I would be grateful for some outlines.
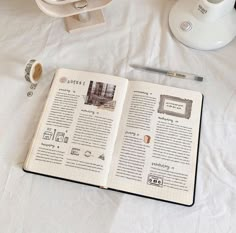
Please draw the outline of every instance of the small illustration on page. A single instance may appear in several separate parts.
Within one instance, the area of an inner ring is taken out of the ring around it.
[[[92,105],[97,107],[100,109],[104,109],[112,111],[114,111],[116,102],[114,101],[113,100],[115,93],[116,86],[115,85],[99,82],[90,81],[90,82],[85,100],[85,104],[88,105]]]
[[[65,77],[61,77],[59,81],[61,82],[59,83],[66,83],[67,82],[67,78]]]
[[[43,139],[46,140],[51,140],[52,136],[53,135],[51,131],[45,131],[43,135]]]
[[[144,143],[149,144],[151,140],[151,137],[149,135],[145,135],[144,138]]]
[[[101,154],[98,158],[98,159],[105,160],[105,158],[104,154]]]
[[[165,95],[161,95],[159,104],[158,113],[165,114],[172,116],[179,117],[187,119],[190,119],[192,110],[192,105],[193,101],[188,99],[182,99],[178,97],[171,96]]]
[[[76,148],[72,148],[71,151],[71,155],[74,155],[79,156],[80,152],[80,149]]]
[[[57,142],[64,142],[65,133],[61,132],[57,132],[55,140]]]
[[[116,101],[110,101],[104,104],[105,105],[98,106],[98,109],[109,110],[110,111],[114,111],[116,105]]]
[[[93,156],[91,151],[87,151],[89,150],[85,151],[84,156],[88,158]]]
[[[44,131],[43,135],[43,139],[46,140],[54,140],[55,135],[56,131],[56,129],[51,130],[53,129],[51,128],[46,128],[48,129]]]
[[[64,143],[68,143],[69,139],[69,137],[65,137],[64,139]]]
[[[163,187],[163,178],[158,176],[150,175],[148,175],[147,183],[148,185],[152,185],[160,187]]]

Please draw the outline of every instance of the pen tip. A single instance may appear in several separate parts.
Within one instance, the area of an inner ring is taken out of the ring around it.
[[[129,66],[135,69],[140,68],[141,68],[140,65],[133,64],[129,64]]]
[[[203,81],[203,77],[197,76],[195,78],[196,81]]]

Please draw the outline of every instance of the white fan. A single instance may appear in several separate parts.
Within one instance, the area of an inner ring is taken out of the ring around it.
[[[169,25],[172,32],[177,39],[184,44],[188,46],[196,49],[205,50],[211,50],[220,48],[228,44],[235,38],[236,34],[236,11],[234,8],[235,0],[179,0],[174,6],[171,11],[169,17]]]
[[[79,0],[81,1],[75,0],[35,0],[39,8],[46,14],[53,17],[60,17],[65,19],[66,28],[68,32],[74,32],[79,31],[86,28],[93,27],[106,23],[103,14],[102,9],[108,5],[112,0]]]

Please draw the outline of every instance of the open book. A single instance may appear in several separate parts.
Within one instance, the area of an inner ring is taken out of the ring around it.
[[[63,69],[59,69],[55,75],[45,107],[24,165],[24,170],[30,172],[88,184],[143,196],[190,206],[194,203],[199,137],[203,94],[192,91],[143,82],[133,81],[118,77],[94,73]]]

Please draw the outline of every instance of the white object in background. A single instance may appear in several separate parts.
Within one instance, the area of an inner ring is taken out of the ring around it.
[[[234,8],[235,0],[179,0],[173,7],[170,13],[169,18],[169,25],[172,32],[177,39],[184,44],[192,48],[203,50],[211,50],[220,48],[228,44],[235,38],[236,34],[236,11]]]
[[[46,14],[53,17],[57,17],[64,18],[67,31],[70,32],[75,32],[79,31],[83,29],[89,28],[100,25],[105,23],[103,14],[102,9],[106,7],[112,0],[79,0],[81,1],[75,0],[35,0],[39,8]]]

